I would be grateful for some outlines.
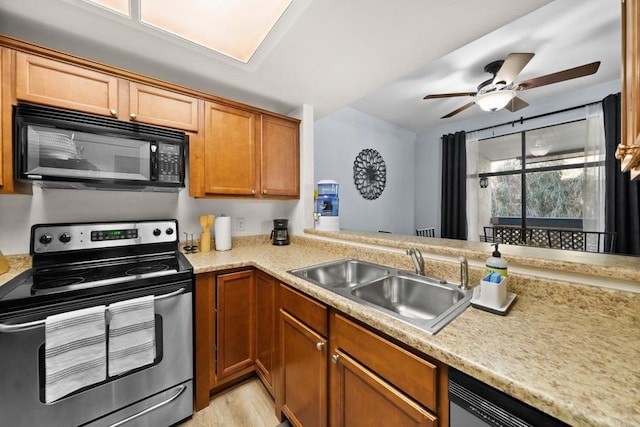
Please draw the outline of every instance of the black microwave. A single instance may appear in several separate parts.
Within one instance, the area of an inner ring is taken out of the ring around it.
[[[174,192],[184,188],[185,168],[185,146],[188,138],[184,132],[56,108],[21,103],[13,107],[15,172],[17,179],[30,181],[39,186],[58,188],[86,188],[110,190],[149,191]]]

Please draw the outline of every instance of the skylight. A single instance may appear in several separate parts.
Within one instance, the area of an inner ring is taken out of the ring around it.
[[[246,64],[294,0],[182,0],[178,3],[174,0],[132,0],[133,14],[129,9],[129,0],[85,0],[120,13],[129,16],[144,24],[202,46],[242,62]]]
[[[85,0],[91,3],[94,3],[105,8],[127,16],[131,16],[129,5],[129,0]]]

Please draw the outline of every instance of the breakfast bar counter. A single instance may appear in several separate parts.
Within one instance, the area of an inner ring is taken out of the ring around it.
[[[609,289],[518,274],[509,275],[509,291],[518,294],[515,304],[506,316],[500,316],[470,307],[435,335],[431,335],[371,308],[346,299],[287,272],[294,269],[344,258],[356,258],[371,262],[407,269],[413,267],[410,258],[396,246],[356,246],[349,243],[330,242],[310,236],[292,236],[291,246],[272,246],[267,236],[234,239],[233,249],[222,252],[197,253],[188,255],[196,274],[242,267],[255,267],[310,296],[416,349],[472,376],[571,425],[582,426],[640,426],[640,350],[640,293]],[[457,264],[439,262],[441,277],[456,282]],[[471,285],[475,285],[482,272],[479,268],[470,268]],[[0,275],[0,284],[7,282],[17,271]]]

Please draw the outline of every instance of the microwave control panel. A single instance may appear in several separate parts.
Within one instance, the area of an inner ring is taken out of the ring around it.
[[[180,183],[182,174],[181,167],[181,147],[176,144],[158,143],[158,182]]]

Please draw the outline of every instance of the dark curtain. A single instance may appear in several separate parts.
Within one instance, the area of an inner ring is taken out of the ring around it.
[[[441,238],[447,238],[467,240],[466,189],[466,136],[464,130],[453,134],[443,135],[442,140],[442,167]]]
[[[620,162],[615,157],[615,151],[621,140],[621,94],[613,94],[608,96],[602,101],[605,131],[606,156],[605,163],[605,232],[616,232],[614,248],[613,253],[633,255],[640,255],[640,184],[637,180],[631,181],[629,172],[623,174],[620,170]]]

